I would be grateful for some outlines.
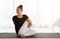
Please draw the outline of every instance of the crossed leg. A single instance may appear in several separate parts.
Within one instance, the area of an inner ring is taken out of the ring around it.
[[[37,34],[38,33],[34,30],[32,30],[26,26],[28,25],[27,21],[26,20],[20,29],[18,35],[21,35],[19,36],[24,37],[29,36]]]

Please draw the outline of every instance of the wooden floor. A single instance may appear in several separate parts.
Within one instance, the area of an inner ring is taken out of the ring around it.
[[[1,39],[60,39],[60,38],[0,38]]]
[[[35,35],[27,37],[25,38],[60,38],[60,33],[40,33]],[[17,37],[15,33],[0,33],[0,38],[20,38],[18,37]]]

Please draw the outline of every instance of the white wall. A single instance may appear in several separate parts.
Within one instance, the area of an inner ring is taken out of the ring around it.
[[[30,18],[31,19],[34,25],[37,25],[35,27],[39,27],[39,29],[38,28],[37,29],[35,28],[35,30],[37,30],[38,31],[39,30],[40,32],[53,32],[55,30],[55,33],[57,31],[59,32],[60,29],[59,29],[59,27],[56,27],[54,28],[54,26],[57,26],[56,24],[59,24],[60,22],[58,22],[56,23],[56,22],[60,18],[60,11],[59,11],[60,9],[59,7],[60,7],[60,0],[21,0],[17,2],[14,2],[18,4],[15,4],[16,7],[19,5],[22,4],[24,8],[24,12],[23,13],[27,14]],[[41,28],[41,27],[46,27],[46,28]],[[54,28],[54,30],[51,29]],[[17,0],[16,0],[17,1]],[[47,29],[46,29],[47,28]],[[46,29],[46,30],[45,29]]]
[[[13,30],[14,25],[11,23],[13,23],[12,20],[12,16],[15,14],[14,11],[15,13],[14,8],[14,3],[13,2],[15,1],[11,0],[0,0],[0,32],[12,32],[13,31],[14,33],[14,28]]]
[[[34,29],[40,32],[45,32],[43,33],[48,32],[53,32],[52,29],[53,25],[55,24],[55,25],[58,24],[60,23],[58,20],[58,22],[55,21],[59,18],[60,18],[60,0],[0,0],[0,32],[15,32],[14,27],[14,25],[12,21],[12,16],[16,15],[16,7],[20,5],[21,3],[23,6],[23,14],[27,14],[31,20],[34,25],[37,25],[33,27],[36,27]],[[55,32],[60,30],[59,27],[55,27],[54,30]],[[56,22],[56,24],[54,23]]]

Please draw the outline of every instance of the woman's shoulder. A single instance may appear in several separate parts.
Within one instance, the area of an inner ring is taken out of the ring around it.
[[[18,16],[16,15],[15,15],[11,18],[14,19]]]
[[[26,14],[23,14],[23,16],[27,16],[28,17]]]
[[[29,17],[25,14],[22,15],[27,18]]]
[[[14,15],[13,18],[14,18],[18,15]]]

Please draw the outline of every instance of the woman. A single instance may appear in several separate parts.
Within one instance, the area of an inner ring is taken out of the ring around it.
[[[13,16],[13,18],[12,18],[15,25],[15,30],[17,35],[23,37],[30,36],[35,34],[37,33],[33,30],[30,30],[30,28],[32,25],[32,23],[28,16],[24,14],[22,15],[23,10],[23,6],[21,5],[19,6],[18,6],[16,11],[18,15]]]

